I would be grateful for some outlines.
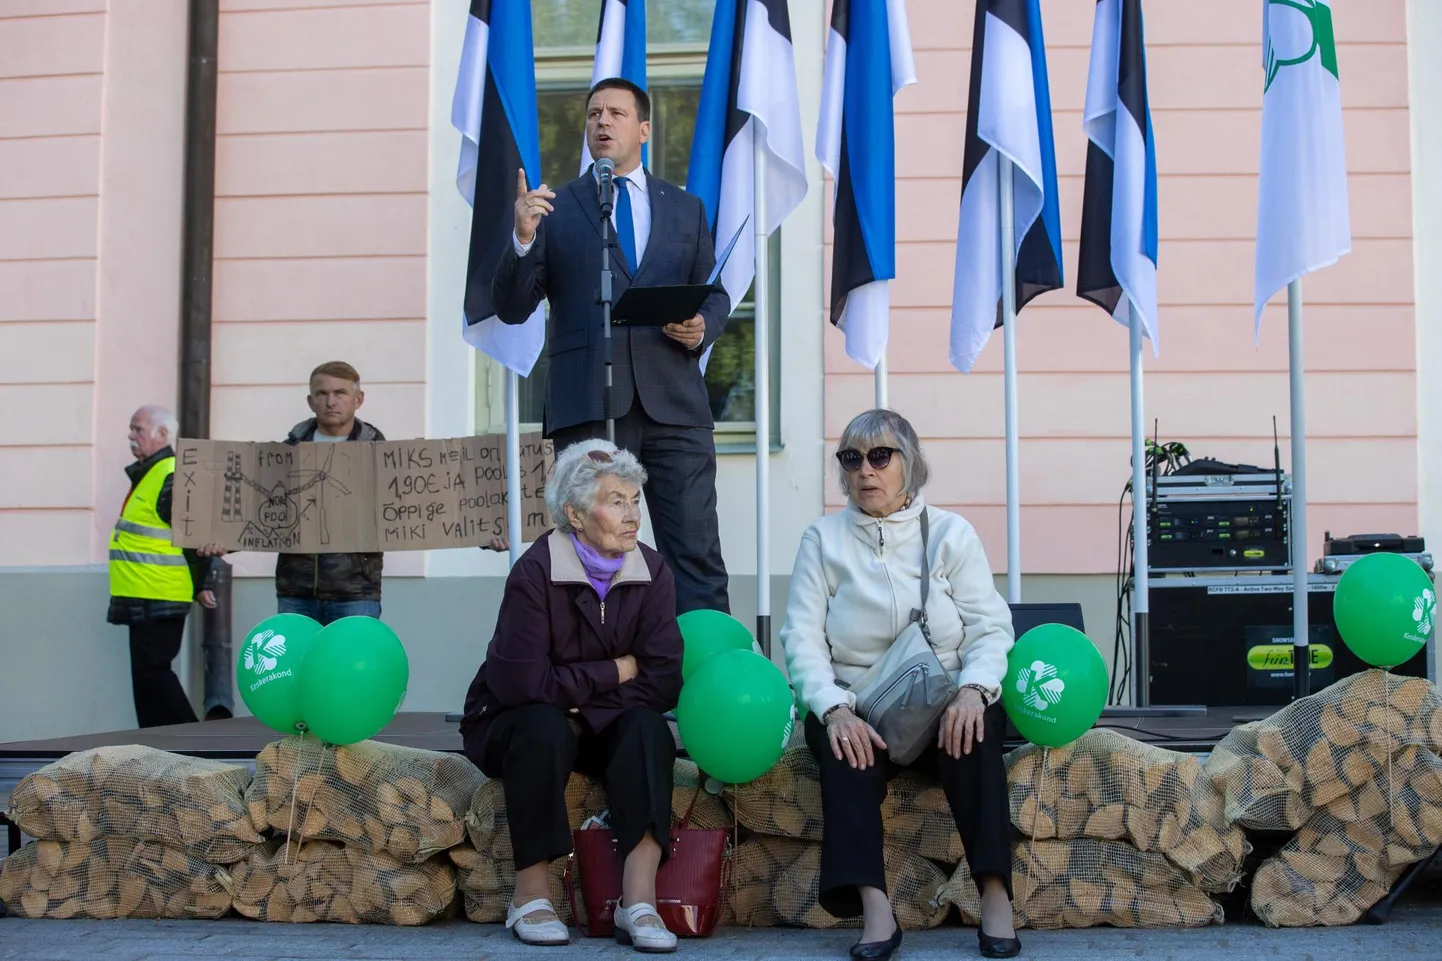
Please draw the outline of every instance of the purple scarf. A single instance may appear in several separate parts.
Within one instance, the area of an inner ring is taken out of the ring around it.
[[[594,587],[602,601],[604,601],[612,581],[624,564],[624,555],[614,558],[605,557],[580,540],[572,533],[570,537],[590,583]]]

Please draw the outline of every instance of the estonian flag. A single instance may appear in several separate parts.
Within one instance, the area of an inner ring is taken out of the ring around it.
[[[1089,137],[1078,271],[1078,295],[1109,311],[1122,325],[1129,325],[1128,300],[1154,350],[1158,351],[1156,270],[1158,255],[1157,180],[1154,140],[1149,113],[1141,0],[1097,0],[1083,128]]]
[[[977,0],[976,5],[953,298],[950,361],[960,371],[969,372],[994,328],[1002,325],[999,174],[999,158],[1004,155],[1013,165],[1013,219],[1016,250],[1015,303],[1017,312],[1038,294],[1062,287],[1061,236],[1050,100],[1039,0]]]
[[[492,282],[501,254],[512,243],[518,169],[524,168],[530,188],[540,184],[540,154],[530,0],[472,0],[452,108],[452,123],[463,136],[456,185],[473,210],[464,307],[464,340],[522,376],[528,376],[544,344],[544,318],[542,306],[521,326],[508,326],[496,319],[491,297]]]
[[[889,295],[887,281],[895,276],[894,93],[917,80],[903,0],[834,0],[827,48],[816,150],[818,159],[835,180],[834,237],[830,321],[846,332],[846,353],[863,366],[873,369],[884,355],[888,333]]]
[[[755,210],[755,143],[759,138],[765,154],[764,187],[765,233],[769,236],[804,199],[807,186],[793,48],[786,0],[717,0],[688,171],[687,190],[702,199],[713,238],[719,249],[735,235]],[[755,230],[743,231],[719,277],[734,310],[750,289],[755,273]]]
[[[643,90],[647,90],[646,56],[646,19],[645,0],[602,0],[592,78],[592,86],[605,78],[619,77],[634,83]],[[584,174],[594,161],[583,136],[580,172]],[[646,165],[648,158],[648,145],[642,145],[642,164]]]

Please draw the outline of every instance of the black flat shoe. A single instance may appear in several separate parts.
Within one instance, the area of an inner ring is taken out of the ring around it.
[[[1021,952],[1021,945],[1018,937],[1004,938],[998,938],[988,935],[978,927],[978,937],[981,956],[988,958],[1009,958],[1016,957]]]
[[[899,948],[902,942],[902,930],[898,922],[892,936],[887,941],[859,942],[850,948],[850,957],[856,961],[889,961]]]

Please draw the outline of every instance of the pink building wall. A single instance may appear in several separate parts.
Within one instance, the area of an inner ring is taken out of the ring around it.
[[[1149,87],[1160,177],[1160,358],[1146,358],[1147,423],[1159,417],[1162,441],[1182,440],[1195,455],[1270,466],[1272,414],[1280,424],[1283,468],[1290,464],[1285,297],[1277,298],[1265,314],[1259,347],[1253,346],[1251,306],[1261,99],[1258,7],[1250,0],[1219,3],[1146,5]],[[1334,4],[1350,175],[1353,252],[1339,265],[1305,280],[1310,505],[1308,558],[1319,556],[1322,534],[1417,528],[1416,406],[1406,15],[1404,0],[1364,4]],[[1128,343],[1125,329],[1074,295],[1086,142],[1081,125],[1094,5],[1073,0],[1043,0],[1059,176],[1067,289],[1042,296],[1021,313],[1017,327],[1023,570],[1027,573],[1105,573],[1115,569],[1119,497],[1129,474]],[[998,331],[970,376],[950,368],[946,354],[973,14],[973,3],[908,3],[919,81],[897,95],[898,278],[892,286],[890,403],[915,420],[935,469],[929,501],[958,510],[978,525],[996,571],[1006,568],[1002,347]],[[850,416],[872,405],[872,375],[846,358],[839,333],[827,332],[826,434],[834,441]]]
[[[124,421],[136,405],[175,397],[185,50],[184,4],[150,0],[0,0],[0,566],[84,564],[104,560],[105,537],[124,493]],[[222,0],[216,219],[214,436],[274,440],[305,415],[302,385],[315,363],[342,357],[360,368],[368,394],[365,415],[394,438],[427,431],[426,273],[431,11],[425,0]],[[1162,437],[1225,460],[1271,463],[1271,415],[1277,415],[1288,462],[1285,309],[1274,303],[1253,348],[1250,301],[1260,107],[1258,13],[1254,0],[1147,5],[1152,113],[1161,171],[1161,357],[1147,360],[1147,418],[1160,417]],[[1405,2],[1337,4],[1355,251],[1338,266],[1306,281],[1313,557],[1323,532],[1414,529],[1418,498]],[[1105,573],[1114,565],[1118,497],[1128,472],[1126,331],[1072,294],[1085,147],[1081,116],[1093,5],[1079,0],[1044,0],[1069,287],[1034,301],[1018,323],[1024,562],[1027,573]],[[909,9],[920,82],[897,97],[900,273],[893,287],[891,403],[916,420],[936,468],[931,502],[960,509],[982,529],[995,570],[1005,569],[1000,337],[994,338],[973,375],[958,375],[945,360],[973,4],[912,0]],[[871,404],[871,376],[845,358],[839,333],[826,331],[826,433],[833,441],[848,417]]]

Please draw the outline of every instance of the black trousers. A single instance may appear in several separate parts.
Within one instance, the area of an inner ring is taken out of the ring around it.
[[[661,845],[663,863],[668,850],[675,742],[669,726],[659,712],[644,708],[631,708],[600,733],[592,733],[555,706],[536,704],[503,710],[494,718],[481,748],[480,768],[487,777],[502,779],[516,870],[553,861],[572,852],[572,836],[565,801],[566,784],[573,770],[602,780],[607,794],[611,822],[622,856],[629,855],[649,830]]]
[[[903,769],[880,750],[875,751],[877,764],[861,771],[833,755],[825,728],[813,713],[805,721],[806,740],[819,765],[824,823],[820,867],[819,905],[834,917],[849,918],[863,913],[858,887],[865,886],[887,890],[884,868],[881,805],[886,795],[888,781]],[[1012,840],[1003,749],[1005,714],[999,701],[984,712],[984,740],[958,759],[931,745],[910,767],[936,773],[949,804],[973,876],[979,886],[986,877],[999,877],[1011,894]]]
[[[181,647],[185,623],[184,617],[143,621],[129,625],[129,640],[132,686],[138,726],[142,728],[194,722],[198,719],[189,699],[171,666]]]
[[[644,491],[658,550],[675,574],[677,615],[701,608],[729,612],[728,577],[721,552],[717,506],[714,434],[711,429],[678,427],[657,423],[644,411],[638,397],[627,412],[615,421],[615,444],[639,458],[649,475]],[[557,454],[574,442],[607,436],[604,420],[556,430],[552,438]]]

